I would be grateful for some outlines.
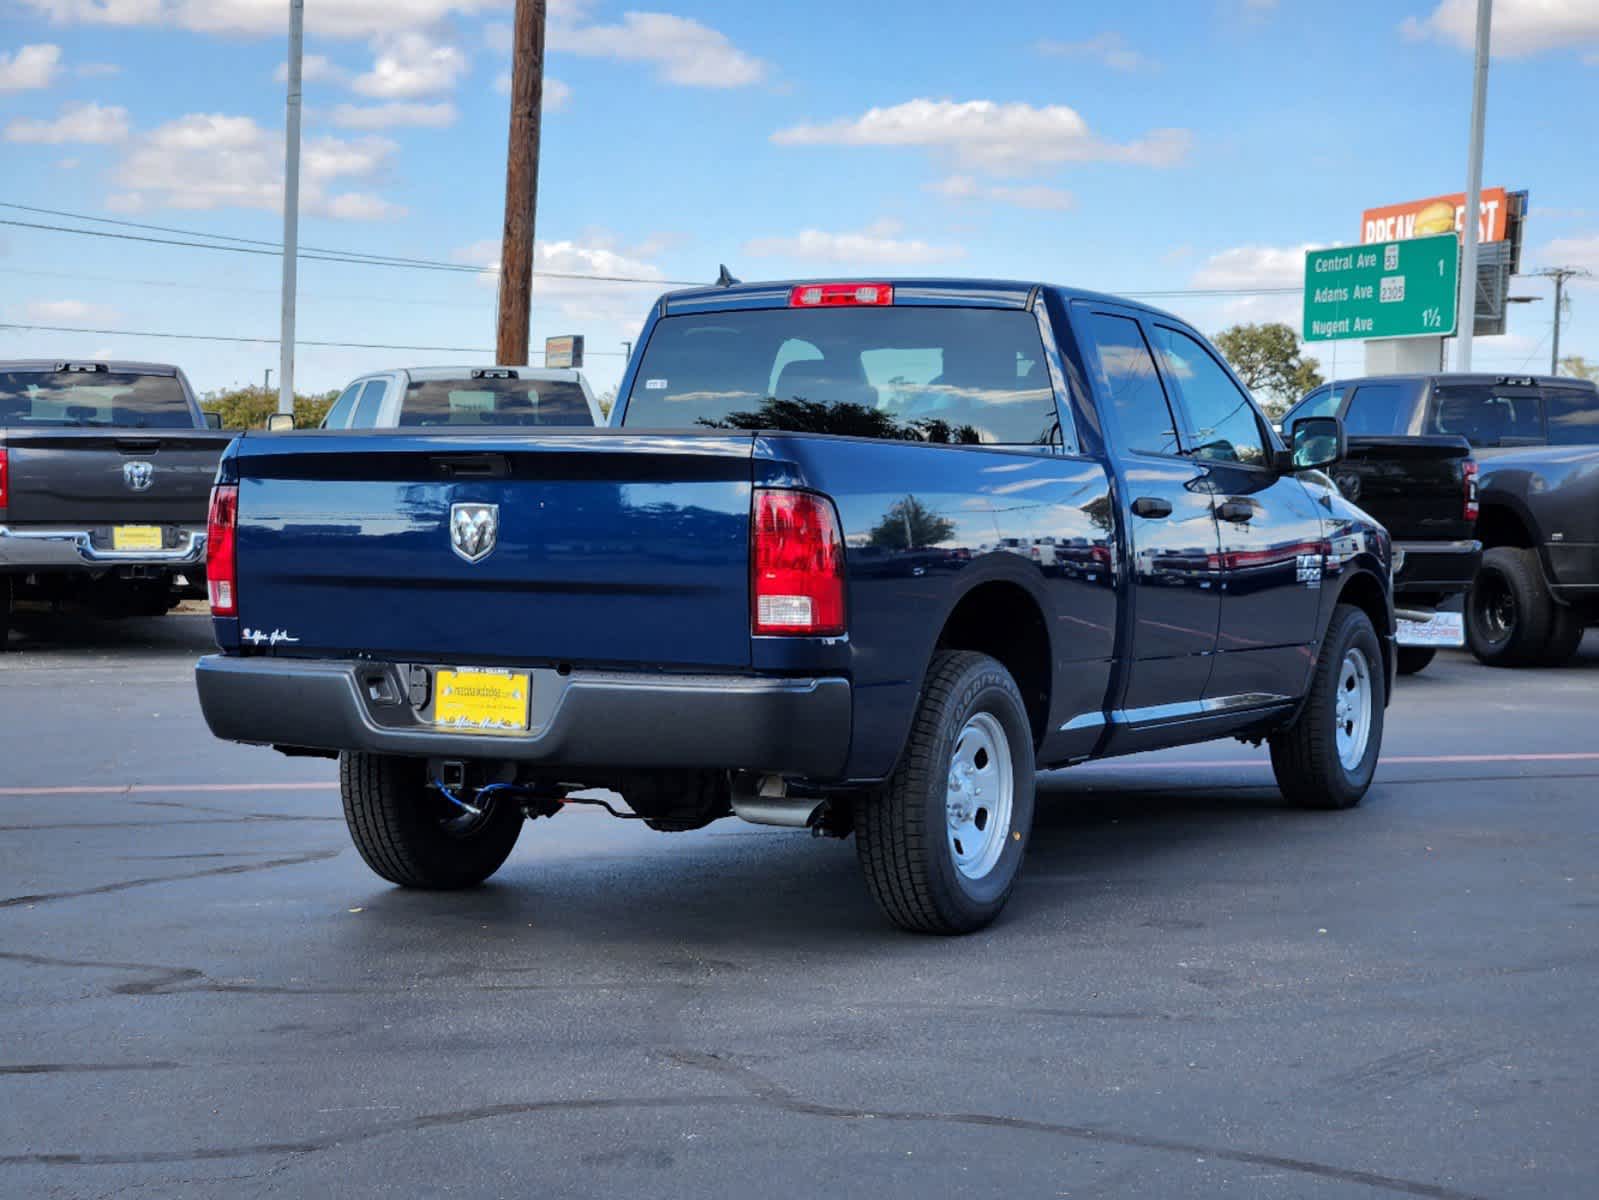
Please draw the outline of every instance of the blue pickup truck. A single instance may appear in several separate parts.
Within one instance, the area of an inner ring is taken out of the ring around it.
[[[211,508],[209,574],[218,653],[197,666],[202,711],[218,737],[339,759],[344,808],[356,847],[379,876],[405,886],[452,889],[482,882],[505,862],[525,821],[609,787],[652,828],[682,831],[728,816],[855,838],[868,888],[889,918],[906,929],[959,934],[986,925],[1007,902],[1028,844],[1038,769],[1225,737],[1267,742],[1284,796],[1317,809],[1358,804],[1374,774],[1395,661],[1390,538],[1320,473],[1343,450],[1342,424],[1332,416],[1298,421],[1285,448],[1220,356],[1181,319],[1112,297],[1023,281],[901,281],[736,284],[670,293],[655,304],[625,374],[609,428],[245,435],[223,459]]]

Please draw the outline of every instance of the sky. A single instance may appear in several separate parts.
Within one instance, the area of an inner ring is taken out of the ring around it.
[[[533,337],[583,333],[595,390],[614,385],[654,296],[676,284],[713,280],[722,262],[740,279],[960,275],[1022,278],[1143,295],[1212,334],[1237,321],[1298,320],[1305,248],[1358,242],[1362,209],[1465,188],[1475,0],[1131,0],[1121,5],[1039,2],[648,0],[550,0],[535,270],[641,279],[641,284],[547,278],[535,284]],[[0,294],[0,323],[72,330],[0,328],[0,357],[141,358],[180,363],[201,392],[260,381],[278,363],[279,259],[166,242],[280,242],[287,7],[285,0],[0,0],[0,206]],[[300,263],[297,380],[302,391],[333,389],[369,369],[492,359],[507,134],[510,0],[307,0],[301,245],[321,250],[428,260],[468,271],[309,260]],[[1599,360],[1599,166],[1591,136],[1599,104],[1599,0],[1496,0],[1483,184],[1530,192],[1523,267],[1587,266],[1597,279],[1572,285],[1561,350]],[[1475,367],[1509,372],[1547,370],[1553,313],[1548,280],[1524,277],[1507,336],[1476,341]],[[1312,346],[1325,371],[1359,373],[1359,342]],[[42,224],[129,235],[111,239],[30,227]]]

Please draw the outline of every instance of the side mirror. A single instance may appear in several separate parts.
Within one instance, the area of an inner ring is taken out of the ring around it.
[[[222,428],[222,418],[220,413],[215,411],[204,411],[203,416],[206,429],[219,430]]]
[[[292,431],[297,427],[293,414],[289,413],[274,412],[268,416],[266,426],[268,432],[281,432]]]
[[[1336,417],[1324,416],[1301,417],[1293,422],[1290,433],[1291,448],[1290,452],[1291,468],[1296,471],[1324,468],[1347,456],[1347,438],[1342,421]]]

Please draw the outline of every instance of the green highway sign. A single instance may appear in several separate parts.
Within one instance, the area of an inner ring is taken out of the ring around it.
[[[1459,243],[1455,233],[1397,241],[1310,251],[1306,254],[1303,337],[1307,341],[1449,336],[1455,333],[1458,289]]]

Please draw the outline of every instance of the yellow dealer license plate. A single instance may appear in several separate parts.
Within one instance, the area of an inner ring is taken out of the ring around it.
[[[435,676],[434,725],[442,727],[490,732],[519,732],[529,729],[531,687],[529,674],[477,669],[439,669]]]
[[[160,526],[130,525],[114,526],[112,537],[114,551],[134,551],[159,550],[163,548],[163,532]]]

